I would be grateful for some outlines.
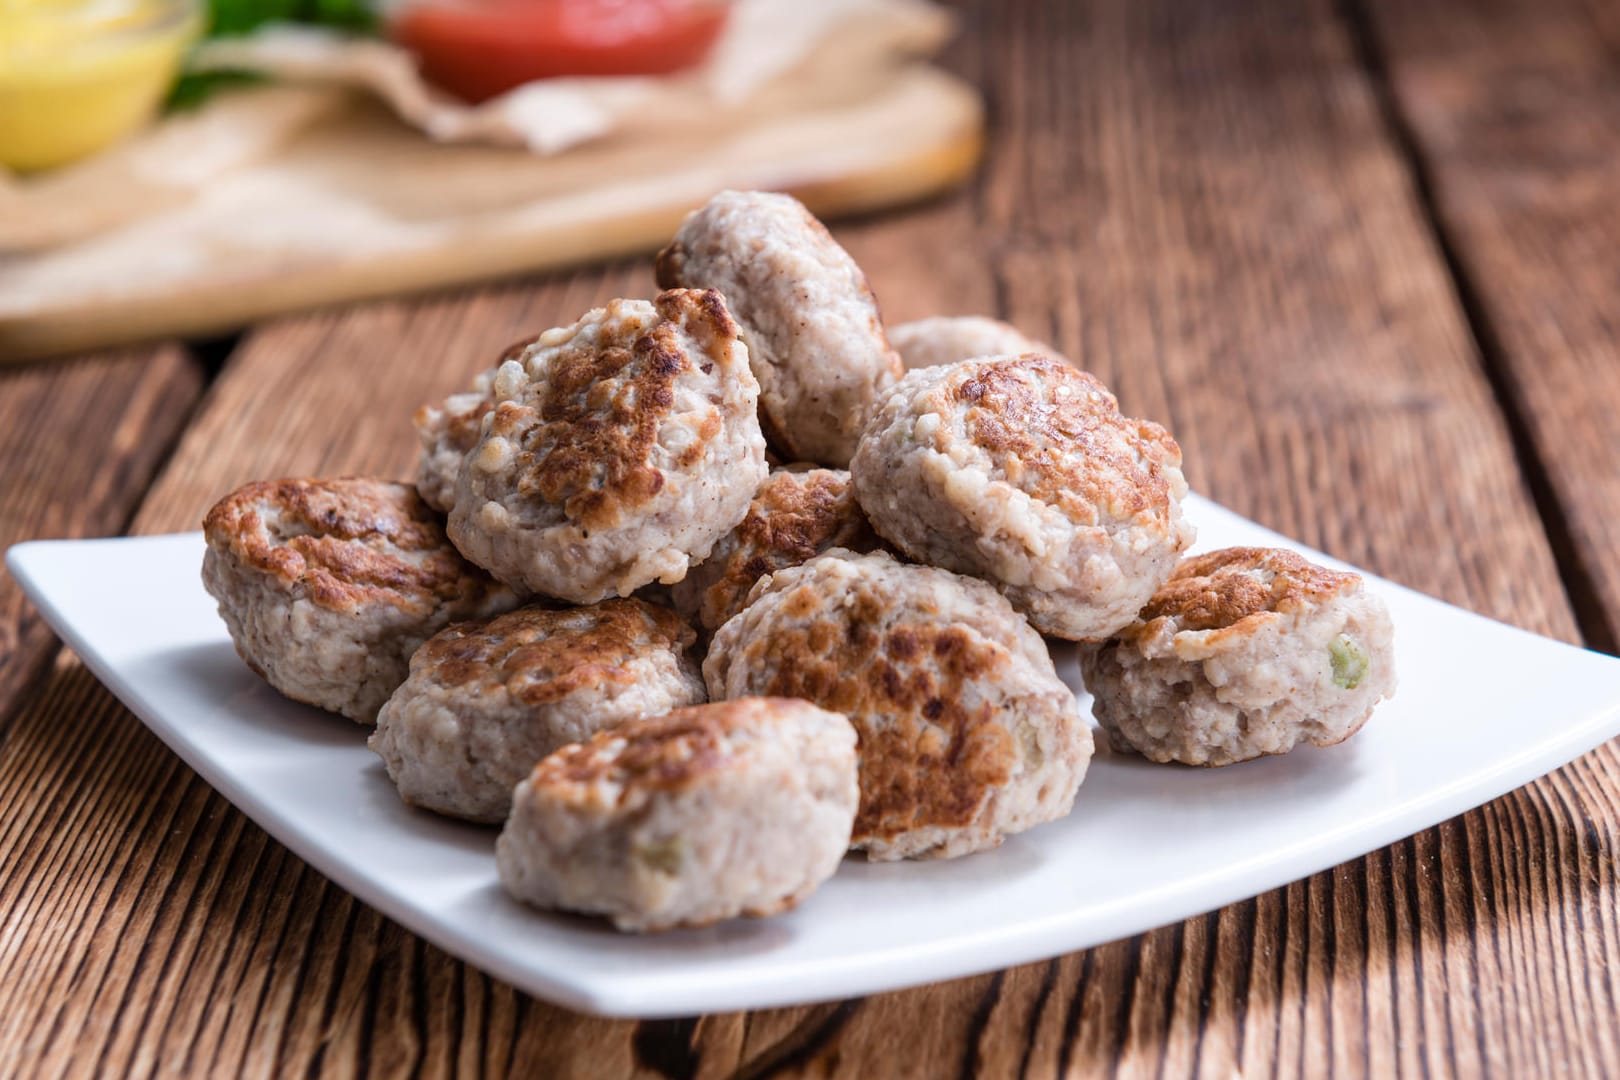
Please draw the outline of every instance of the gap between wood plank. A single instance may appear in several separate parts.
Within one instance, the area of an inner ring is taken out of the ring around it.
[[[197,363],[204,375],[204,394],[215,379],[220,376],[248,332],[244,330],[231,334],[185,342],[185,348]]]
[[[1514,455],[1553,553],[1556,568],[1583,642],[1588,648],[1620,656],[1620,637],[1602,609],[1594,570],[1581,555],[1569,518],[1530,430],[1529,420],[1517,395],[1504,347],[1486,312],[1479,293],[1444,224],[1422,143],[1402,108],[1392,86],[1386,59],[1378,44],[1374,28],[1360,0],[1335,0],[1335,4],[1373,91],[1381,119],[1412,180],[1414,193],[1457,295],[1458,302],[1479,355],[1481,368],[1506,426]]]

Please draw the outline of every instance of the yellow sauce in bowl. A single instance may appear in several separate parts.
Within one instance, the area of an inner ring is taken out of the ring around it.
[[[201,17],[196,0],[0,0],[0,165],[22,171],[43,169],[82,158],[108,145],[150,119],[173,84],[185,51],[200,31]]]

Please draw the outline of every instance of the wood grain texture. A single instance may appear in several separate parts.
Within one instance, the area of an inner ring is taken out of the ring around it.
[[[326,883],[207,789],[76,666],[61,666],[0,751],[0,1072],[138,1072],[601,1076],[1311,1075],[1620,1073],[1620,1033],[1609,973],[1620,947],[1614,862],[1620,761],[1607,749],[1512,795],[1366,858],[1195,920],[1064,958],[906,992],[802,1008],[636,1024],[579,1017],[526,997],[431,948]],[[1577,634],[1557,570],[1430,227],[1346,22],[1327,2],[995,4],[983,0],[954,61],[990,92],[995,136],[988,168],[973,189],[920,210],[835,230],[867,268],[894,320],[940,311],[998,311],[1050,340],[1116,386],[1127,408],[1165,420],[1183,441],[1194,486],[1270,525],[1447,599],[1564,639]],[[405,415],[426,396],[451,389],[506,342],[617,293],[648,290],[645,267],[623,266],[538,284],[278,323],[251,335],[215,387],[137,522],[141,530],[191,527],[213,497],[248,478],[305,471],[402,473],[414,455]]]
[[[23,539],[115,535],[126,524],[200,393],[201,372],[175,347],[115,353],[46,368],[0,368],[0,551]],[[0,567],[0,728],[4,725],[21,690],[39,673],[55,646],[54,639],[5,570]]]
[[[1392,0],[1368,0],[1363,9],[1373,59],[1388,72],[1393,112],[1414,145],[1437,216],[1487,344],[1487,356],[1536,462],[1534,478],[1548,486],[1547,508],[1587,636],[1597,648],[1620,651],[1620,330],[1615,321],[1616,287],[1620,277],[1620,222],[1613,209],[1620,196],[1620,66],[1620,9],[1589,0],[1546,0],[1535,5],[1494,0],[1413,4]]]

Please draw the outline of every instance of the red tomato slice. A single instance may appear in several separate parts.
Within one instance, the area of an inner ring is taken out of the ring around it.
[[[650,75],[672,72],[700,63],[718,37],[728,12],[725,4],[714,0],[421,0],[404,8],[390,23],[389,35],[417,56],[426,79],[468,101],[479,102],[536,79],[560,76]]]

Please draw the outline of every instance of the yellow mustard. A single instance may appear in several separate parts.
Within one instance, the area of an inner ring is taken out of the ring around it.
[[[113,142],[149,120],[175,80],[185,50],[200,31],[201,17],[196,0],[0,0],[0,165],[22,171],[43,169],[82,158]]]

